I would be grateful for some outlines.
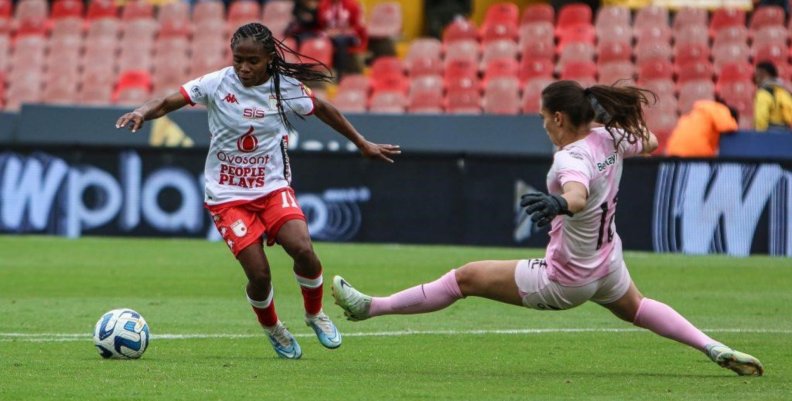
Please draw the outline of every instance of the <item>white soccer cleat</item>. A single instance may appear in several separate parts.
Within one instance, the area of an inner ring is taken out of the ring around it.
[[[371,297],[360,292],[354,288],[345,280],[340,276],[333,277],[332,293],[336,304],[340,306],[345,312],[344,313],[348,320],[353,321],[361,321],[369,318],[369,310],[371,302]]]
[[[264,328],[269,340],[273,348],[279,357],[287,359],[299,359],[302,354],[301,349],[295,338],[288,330],[282,322],[278,321],[276,325],[272,328]]]
[[[762,376],[764,371],[763,365],[758,359],[748,354],[734,350],[722,344],[711,344],[706,346],[706,352],[712,361],[716,363],[720,366],[731,370],[742,376]]]
[[[332,349],[338,348],[342,342],[342,338],[336,327],[327,315],[322,310],[316,315],[306,315],[305,320],[306,324],[313,329],[319,340],[322,345],[327,348]]]

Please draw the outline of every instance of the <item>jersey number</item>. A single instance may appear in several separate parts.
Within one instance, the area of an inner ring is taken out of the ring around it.
[[[613,200],[611,208],[610,208],[607,200],[600,205],[601,213],[600,224],[598,232],[597,244],[596,248],[598,251],[606,240],[608,243],[612,242],[614,236],[613,223],[615,216],[615,207],[618,200],[618,195]]]
[[[298,207],[297,203],[293,196],[289,192],[285,191],[281,193],[282,203],[282,207],[287,208],[291,207],[296,208]]]

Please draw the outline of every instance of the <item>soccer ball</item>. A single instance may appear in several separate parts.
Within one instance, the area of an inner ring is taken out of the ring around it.
[[[147,348],[150,337],[149,328],[143,317],[135,311],[130,309],[114,309],[102,315],[96,324],[93,335],[94,344],[103,358],[124,359],[135,359],[140,358]]]

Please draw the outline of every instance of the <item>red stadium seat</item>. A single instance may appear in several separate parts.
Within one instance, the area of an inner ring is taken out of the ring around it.
[[[757,31],[752,32],[753,36],[753,40],[751,45],[753,49],[769,44],[776,44],[782,46],[786,46],[789,40],[789,32],[784,26],[769,26],[761,28]]]
[[[519,83],[516,78],[511,78],[503,77],[490,80],[487,84],[482,101],[483,111],[488,114],[511,115],[519,114],[520,108]]]
[[[426,75],[412,80],[408,96],[408,111],[412,113],[442,113],[443,109],[443,97],[444,85],[442,77],[438,76],[430,76]]]
[[[644,81],[660,79],[673,79],[674,68],[670,61],[664,58],[657,58],[655,59],[648,59],[638,65],[638,73],[639,81]]]
[[[101,18],[90,21],[89,22],[87,33],[87,39],[96,40],[102,40],[99,38],[103,38],[116,40],[119,35],[121,27],[117,19],[113,18]]]
[[[664,98],[670,98],[674,100],[673,109],[676,110],[676,98],[675,96],[676,86],[673,80],[668,78],[655,79],[643,80],[638,82],[639,86],[649,90],[659,97]],[[655,108],[663,105],[654,105]]]
[[[203,0],[195,3],[193,8],[192,19],[197,26],[206,21],[213,20],[225,20],[225,6],[220,0]]]
[[[786,44],[782,45],[775,43],[767,43],[755,48],[754,61],[755,64],[759,62],[769,61],[776,65],[784,65],[788,64],[789,53],[789,49]]]
[[[118,18],[118,8],[113,0],[90,0],[86,16],[87,19],[91,20],[103,18]]]
[[[77,68],[60,68],[49,70],[45,76],[44,83],[44,89],[42,95],[42,99],[45,103],[56,104],[70,104],[77,103],[77,92],[79,77],[79,73]]]
[[[675,32],[679,31],[688,26],[702,26],[708,29],[708,13],[705,8],[697,7],[683,7],[677,10],[673,18],[672,29]]]
[[[9,84],[7,94],[6,110],[11,111],[18,111],[22,104],[31,103],[37,103],[41,102],[43,93],[42,89],[43,79],[43,74],[39,73],[26,73],[18,76],[9,75],[8,80]]]
[[[726,27],[717,31],[713,41],[712,48],[730,44],[746,44],[748,40],[749,36],[747,28],[744,26],[733,26],[729,27]]]
[[[713,11],[709,25],[710,31],[710,36],[716,36],[719,30],[727,27],[740,26],[746,27],[746,14],[743,10],[732,8],[718,8]]]
[[[731,43],[713,47],[712,52],[713,63],[717,72],[720,71],[721,66],[732,63],[748,62],[751,52],[751,51],[746,43]]]
[[[579,25],[571,27],[560,32],[558,38],[557,52],[561,52],[568,43],[577,43],[575,42],[587,43],[594,47],[596,40],[596,33],[592,25]]]
[[[706,80],[712,81],[714,73],[714,66],[707,60],[693,60],[680,64],[675,62],[675,67],[678,85],[689,81]]]
[[[49,8],[47,2],[42,0],[27,0],[19,3],[16,7],[14,14],[15,14],[16,32],[17,36],[24,35],[42,35],[46,34],[47,26],[47,20],[49,16]]]
[[[157,19],[161,24],[167,21],[190,21],[190,12],[189,8],[190,6],[187,2],[177,1],[165,2],[160,6],[157,15]]]
[[[518,73],[519,79],[523,82],[527,82],[536,78],[547,78],[552,79],[554,70],[554,66],[553,62],[547,59],[541,58],[532,59],[528,58],[523,58],[520,62]]]
[[[361,74],[345,74],[339,84],[339,91],[358,91],[362,92],[368,96],[370,89],[370,82],[369,77]]]
[[[479,54],[480,48],[478,42],[470,40],[456,40],[445,44],[444,53],[445,53],[444,60],[444,64],[447,66],[449,62],[456,60],[464,60],[469,61],[478,65],[480,58]]]
[[[151,89],[151,75],[146,71],[128,71],[120,74],[113,96],[113,103],[130,101],[134,101],[133,97],[137,96],[141,92],[145,93],[147,96]],[[140,102],[148,100],[144,98]]]
[[[557,63],[557,69],[563,69],[564,65],[569,62],[579,62],[594,61],[595,55],[595,48],[590,45],[591,44],[576,42],[567,44],[560,53]]]
[[[200,38],[196,37],[190,42],[191,50],[190,54],[191,56],[189,66],[189,75],[194,78],[198,77],[210,72],[218,70],[226,66],[226,54],[229,50],[226,40],[215,38]]]
[[[673,32],[673,37],[675,45],[690,43],[700,44],[705,46],[709,46],[709,31],[706,26],[694,25],[690,25]]]
[[[400,2],[391,1],[391,2],[378,3],[373,6],[370,16],[368,26],[368,33],[371,38],[397,38],[401,36],[402,30],[402,11]]]
[[[635,48],[635,52],[636,64],[641,65],[647,60],[654,59],[662,59],[671,60],[673,53],[673,49],[669,43],[665,42],[657,42],[641,43],[639,42]]]
[[[333,46],[329,39],[325,37],[317,37],[315,38],[311,38],[304,41],[300,44],[299,53],[315,60],[331,68],[333,67]],[[308,63],[312,63],[316,61],[309,59],[304,59],[303,62]]]
[[[366,111],[366,105],[368,96],[365,92],[354,90],[339,90],[332,102],[335,107],[342,112],[349,113],[347,112],[356,113],[362,113]]]
[[[546,59],[550,61],[554,59],[556,51],[555,45],[551,42],[549,43],[542,41],[527,41],[522,45],[520,47],[520,53],[522,54],[522,58],[533,59]]]
[[[731,63],[723,65],[717,78],[716,92],[720,92],[720,87],[727,85],[733,82],[746,81],[751,81],[753,78],[754,70],[754,66],[746,61],[736,63]]]
[[[52,38],[67,36],[82,36],[84,26],[84,22],[82,18],[72,18],[63,18],[53,21],[51,35]]]
[[[506,77],[517,79],[519,66],[517,60],[514,58],[503,58],[491,60],[488,64],[487,67],[484,71],[482,85],[486,86],[491,79]]]
[[[631,26],[627,25],[603,25],[596,27],[596,33],[598,42],[621,42],[631,44],[633,39],[633,30]]]
[[[483,26],[480,34],[482,43],[487,43],[500,40],[511,40],[516,42],[518,39],[518,29],[517,25],[512,25],[496,23]]]
[[[655,6],[646,6],[638,9],[635,17],[634,26],[669,26],[669,16],[667,8]]]
[[[715,86],[711,80],[701,80],[699,81],[690,81],[680,86],[678,102],[678,111],[683,114],[689,112],[692,108],[694,103],[699,100],[710,100],[714,99],[715,91]]]
[[[406,93],[409,86],[409,82],[404,73],[405,68],[400,59],[396,57],[387,56],[378,58],[372,63],[371,70],[371,87],[374,92],[383,91],[396,91]]]
[[[478,41],[478,29],[473,21],[461,17],[457,17],[449,24],[444,29],[442,35],[442,40],[444,43],[448,43],[459,40],[471,40]]]
[[[452,114],[481,114],[481,96],[478,89],[449,89],[445,98],[445,108],[447,113]]]
[[[541,92],[545,87],[555,81],[551,78],[535,78],[524,83],[521,104],[521,112],[528,114],[535,114],[540,112],[541,98]]]
[[[479,89],[478,64],[465,60],[456,60],[447,65],[443,75],[445,85],[449,90],[454,89]]]
[[[534,3],[526,6],[524,10],[520,24],[521,25],[529,24],[537,22],[546,22],[552,25],[555,21],[555,12],[553,8],[550,4],[542,3]]]
[[[11,0],[0,0],[0,19],[11,18],[12,14],[13,7],[12,2]]]
[[[483,45],[483,51],[481,63],[481,70],[486,69],[489,61],[499,59],[507,58],[517,61],[518,49],[517,45],[514,41],[508,40],[497,40]]]
[[[51,15],[52,19],[71,18],[83,18],[83,2],[80,0],[57,0],[52,5]]]
[[[628,27],[632,25],[631,20],[632,19],[630,9],[626,7],[618,5],[605,5],[599,9],[595,18],[595,25],[598,31],[601,27],[616,26]]]
[[[415,39],[411,42],[410,47],[404,61],[405,68],[411,76],[431,75],[442,74],[443,69],[442,56],[442,44],[439,40],[432,38]]]
[[[10,45],[10,40],[9,36],[5,35],[0,35],[0,74],[4,76],[4,72],[8,70],[9,64],[9,55],[11,46]],[[0,80],[0,87],[4,86],[4,80]]]
[[[553,47],[555,43],[555,37],[554,28],[552,24],[545,22],[536,22],[520,26],[518,33],[518,43],[521,48],[537,42]]]
[[[507,2],[498,2],[490,5],[486,10],[483,25],[484,26],[491,24],[497,24],[518,25],[519,21],[519,9],[516,4]]]
[[[636,25],[634,28],[634,34],[638,44],[650,42],[661,42],[670,43],[672,38],[672,32],[668,26],[662,25],[649,26],[645,25]]]
[[[591,9],[588,5],[581,3],[571,3],[565,5],[560,9],[556,26],[556,30],[564,30],[570,27],[580,25],[592,25],[592,13]]]
[[[751,31],[756,31],[767,26],[777,26],[784,27],[786,18],[784,10],[782,7],[774,5],[761,5],[753,11],[748,25]]]
[[[375,91],[369,100],[369,112],[373,113],[394,114],[400,114],[405,112],[407,101],[405,94],[401,91]]]
[[[602,63],[618,61],[630,61],[632,57],[632,47],[629,43],[619,42],[599,42],[597,48],[597,56],[598,62]]]
[[[685,64],[692,61],[708,61],[710,57],[710,48],[707,44],[693,43],[685,43],[681,44],[677,44],[674,49],[674,59],[676,64]]]
[[[153,5],[149,2],[144,0],[137,0],[133,1],[130,1],[126,3],[121,12],[121,19],[126,21],[135,19],[140,18],[150,19],[154,18],[154,9]]]
[[[564,65],[561,71],[560,76],[561,79],[582,81],[596,81],[597,67],[593,61],[573,61],[575,62],[570,62]]]
[[[159,36],[166,38],[175,37],[184,38],[188,38],[192,33],[193,24],[188,20],[174,18],[165,20],[160,23]]]
[[[633,85],[635,80],[635,68],[634,64],[628,61],[614,61],[612,62],[598,64],[598,83],[606,85],[611,85],[621,81]]]
[[[261,10],[261,6],[257,1],[251,0],[234,0],[228,7],[228,15],[227,19],[229,26],[229,30],[235,30],[239,27],[248,23],[255,22],[260,22]]]

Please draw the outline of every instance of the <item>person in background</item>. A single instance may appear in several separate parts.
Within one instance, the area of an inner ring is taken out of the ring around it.
[[[756,131],[781,130],[788,131],[792,125],[792,96],[778,76],[778,70],[772,62],[766,61],[758,62],[755,68],[754,80],[757,86],[754,103],[754,127]]]
[[[741,375],[762,375],[763,367],[757,358],[733,349],[708,336],[668,305],[642,295],[631,278],[623,257],[622,244],[614,221],[625,158],[651,153],[658,146],[657,137],[646,128],[642,109],[648,102],[646,95],[652,92],[633,87],[595,86],[584,88],[577,82],[563,80],[548,85],[541,94],[543,126],[553,144],[558,147],[547,175],[547,192],[533,192],[523,195],[521,204],[538,228],[550,226],[546,257],[536,259],[475,261],[450,271],[433,282],[418,285],[384,297],[373,297],[360,292],[339,276],[334,277],[332,289],[334,298],[350,320],[356,321],[384,315],[427,313],[443,309],[463,298],[473,296],[536,310],[555,311],[570,309],[589,301],[599,304],[621,319],[691,347],[707,355],[712,361]],[[605,126],[593,126],[593,121],[602,121]]]
[[[667,143],[666,152],[667,156],[690,157],[716,157],[719,150],[719,139],[722,134],[733,132],[738,129],[738,115],[736,109],[730,107],[720,100],[699,100],[694,103],[692,110],[680,117]]]
[[[299,46],[305,39],[316,37],[321,35],[321,31],[319,27],[318,16],[318,10],[319,0],[296,0],[293,12],[293,20],[286,30],[286,36],[294,38]]]
[[[362,59],[368,44],[367,30],[363,19],[364,17],[360,3],[356,0],[320,0],[317,13],[319,29],[330,38],[334,47],[333,63],[339,82],[344,74],[358,73],[362,71]]]

